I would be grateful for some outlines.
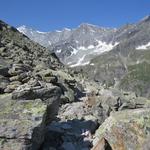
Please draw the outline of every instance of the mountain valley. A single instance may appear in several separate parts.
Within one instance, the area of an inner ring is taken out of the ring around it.
[[[148,81],[149,79],[149,67],[150,31],[150,16],[146,16],[138,22],[134,24],[128,24],[120,28],[116,29],[104,28],[89,24],[82,24],[75,29],[65,29],[58,32],[58,31],[42,33],[38,31],[33,30],[24,26],[17,29],[26,35],[33,40],[50,49],[50,51],[55,52],[58,57],[62,63],[77,70],[81,70],[85,73],[88,78],[97,82],[101,85],[105,85],[107,87],[114,86],[120,89],[127,91],[134,91],[137,95],[142,96],[150,97],[149,92],[150,94],[149,88],[150,89]],[[141,67],[143,68],[141,73]]]
[[[62,31],[44,32],[34,30],[25,26],[18,27],[17,29],[0,20],[0,149],[5,150],[150,150],[150,99],[150,15],[134,24],[129,24],[117,29],[105,28],[85,23],[74,29],[64,28]]]

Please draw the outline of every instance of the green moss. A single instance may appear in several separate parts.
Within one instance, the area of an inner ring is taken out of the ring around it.
[[[46,104],[45,104],[40,100],[34,100],[22,101],[12,100],[11,98],[11,94],[0,95],[0,123],[4,123],[6,119],[7,120],[11,122],[11,120],[13,121],[14,119],[19,121],[16,122],[23,124],[29,124],[29,121],[27,120],[33,119],[35,117],[42,117],[46,110]],[[9,122],[6,122],[8,124]],[[24,121],[26,122],[23,122]]]
[[[1,132],[0,130],[1,137],[11,138],[12,133],[13,133],[12,129],[15,129],[17,132],[16,138],[19,138],[25,135],[30,135],[33,128],[40,125],[42,123],[43,117],[46,111],[46,104],[43,103],[40,99],[32,100],[20,101],[22,100],[12,100],[11,98],[11,94],[2,94],[4,95],[0,95],[0,120]],[[0,141],[0,147],[3,146],[4,141],[1,138]],[[18,146],[18,142],[16,146],[16,147]],[[6,144],[8,145],[8,141]],[[13,146],[12,144],[11,146]]]
[[[5,116],[3,115],[11,114],[11,111],[12,113],[14,108],[12,107],[15,103],[15,101],[11,101],[11,94],[4,94],[0,96],[0,116]]]
[[[22,107],[24,115],[25,113],[29,113],[33,115],[43,114],[45,112],[46,108],[46,104],[45,104],[40,100],[33,100],[35,101],[31,100],[33,101],[29,101],[21,102],[20,104],[21,106],[19,107]]]

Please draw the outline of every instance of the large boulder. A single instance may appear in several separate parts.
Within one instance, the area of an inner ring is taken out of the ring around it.
[[[0,149],[7,150],[19,150],[24,149],[28,147],[31,147],[32,141],[32,132],[34,128],[40,125],[43,119],[43,115],[45,114],[47,108],[46,104],[45,104],[39,99],[27,101],[22,101],[12,100],[11,98],[11,94],[2,94],[4,95],[0,95]],[[39,140],[39,143],[43,140],[43,135],[41,131],[41,133],[40,133],[42,136]]]
[[[23,100],[30,100],[39,98],[40,99],[45,103],[46,103],[47,107],[46,114],[45,112],[44,119],[44,123],[45,125],[54,119],[59,109],[61,93],[61,89],[57,86],[53,86],[52,84],[48,83],[43,83],[43,85],[38,82],[39,81],[33,80],[32,84],[26,84],[22,85],[15,90],[12,94],[12,99]]]
[[[28,84],[28,83],[22,85],[17,88],[12,94],[12,98],[15,99],[22,99],[27,100],[39,98],[48,103],[49,101],[47,100],[52,99],[50,100],[55,99],[59,99],[60,95],[61,95],[61,91],[59,87],[55,86],[54,86],[51,84],[46,84],[48,85],[47,87],[45,83],[45,87],[43,86],[37,81],[36,85],[33,86]]]
[[[41,82],[35,79],[31,79],[29,82],[22,85],[19,85],[18,88],[14,89],[13,93],[11,94],[4,94],[0,96],[0,109],[1,107],[0,115],[1,119],[0,123],[1,127],[0,130],[1,140],[1,144],[0,146],[5,150],[9,149],[11,150],[15,150],[13,149],[19,150],[23,148],[23,147],[27,148],[28,147],[35,150],[38,150],[42,143],[43,143],[45,134],[45,129],[46,125],[56,118],[60,103],[61,90],[58,86],[54,86],[50,83]],[[12,82],[16,82],[18,81],[14,81]]]
[[[149,133],[150,135],[150,110],[149,108],[145,108],[143,109],[125,110],[123,111],[112,113],[110,117],[107,119],[105,121],[99,128],[96,133],[96,137],[95,142],[93,150],[98,150],[98,147],[101,147],[102,141],[103,139],[107,143],[110,149],[111,150],[149,150],[144,148],[147,147],[149,147],[148,143],[150,142]],[[105,149],[107,148],[103,147],[104,150],[107,150]]]
[[[23,147],[27,148],[27,147],[31,148],[35,150],[38,150],[42,143],[43,143],[45,134],[45,129],[46,125],[50,123],[53,119],[54,120],[57,114],[59,108],[61,92],[59,88],[60,87],[53,86],[52,87],[39,88],[32,89],[33,87],[28,88],[28,90],[19,88],[11,94],[4,94],[0,96],[0,120],[1,118],[0,124],[1,128],[0,129],[0,135],[1,145],[2,149],[7,150],[7,149],[12,150],[17,149],[15,150],[19,150],[23,148]]]
[[[8,72],[9,74],[14,76],[17,75],[21,74],[22,73],[27,72],[32,70],[31,66],[23,64],[19,63],[21,64],[17,63],[19,64],[13,64],[11,68],[10,68]]]

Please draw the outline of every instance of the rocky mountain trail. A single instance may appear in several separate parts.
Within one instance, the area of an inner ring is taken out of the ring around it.
[[[99,149],[122,150],[135,149],[142,148],[144,142],[145,150],[147,150],[149,139],[149,115],[150,101],[147,99],[131,91],[127,92],[107,85],[107,80],[103,83],[107,86],[103,85],[88,79],[82,70],[75,70],[71,68],[68,68],[61,63],[55,54],[50,52],[47,49],[32,41],[24,35],[20,33],[14,28],[1,21],[0,22],[0,103],[0,148],[4,150],[50,150],[89,150],[93,148],[93,150]],[[133,139],[135,140],[133,142],[127,139]],[[138,130],[140,133],[136,134]]]
[[[61,64],[56,56],[43,47],[33,42],[13,28],[6,24],[1,21],[0,28],[1,45],[0,49],[2,52],[0,58],[1,63],[0,67],[1,83],[1,93],[0,97],[1,109],[1,120],[0,124],[2,125],[0,136],[1,141],[0,145],[2,149],[14,149],[18,150],[23,149],[40,149],[43,145],[47,144],[47,139],[44,138],[52,132],[61,137],[60,133],[54,130],[55,126],[63,126],[66,121],[68,125],[69,120],[63,119],[69,117],[69,114],[63,114],[62,112],[64,107],[72,107],[74,112],[81,116],[80,120],[73,116],[70,117],[70,125],[72,129],[68,134],[63,133],[67,142],[63,142],[61,146],[65,147],[69,146],[74,147],[71,142],[67,141],[68,136],[73,136],[73,141],[75,142],[79,136],[80,140],[78,141],[82,144],[76,143],[76,146],[85,147],[91,147],[90,142],[84,140],[84,136],[90,135],[90,132],[94,132],[98,126],[96,119],[92,121],[91,120],[85,121],[87,120],[82,119],[85,113],[79,114],[77,105],[78,103],[81,111],[85,104],[81,99],[86,97],[86,91],[84,90],[87,82],[83,84],[80,83],[82,75],[81,76],[80,72],[76,73],[76,78],[74,75],[74,71],[65,67]],[[93,124],[93,130],[90,129],[91,124]],[[62,119],[57,122],[57,118]],[[76,129],[74,126],[74,121],[76,125]],[[53,128],[49,129],[47,134],[47,128]],[[85,109],[86,114],[88,109]],[[81,133],[81,126],[83,126]],[[76,111],[74,109],[77,107]],[[51,143],[49,145],[51,148]],[[57,113],[59,114],[57,117]],[[75,107],[71,106],[74,105]]]
[[[43,145],[43,148],[49,147],[53,147],[55,149],[63,149],[63,148],[67,150],[71,149],[90,149],[92,146],[92,132],[96,130],[97,126],[97,124],[95,124],[95,122],[88,120],[89,121],[83,120],[74,119],[72,120],[68,120],[64,122],[53,122],[49,125],[47,127],[46,139]]]
[[[31,148],[39,149],[44,139],[45,126],[55,119],[59,108],[60,104],[74,101],[78,99],[78,95],[82,93],[78,87],[77,82],[69,73],[68,69],[63,66],[58,59],[55,54],[51,53],[45,48],[36,43],[35,43],[22,34],[21,34],[14,28],[1,21],[0,24],[0,35],[1,39],[0,44],[0,48],[1,52],[0,57],[0,69],[1,83],[0,89],[1,117],[1,121],[0,123],[2,127],[0,131],[1,147],[3,149],[28,149],[26,148],[33,149]]]
[[[100,129],[104,122],[114,113],[119,113],[123,111],[127,111],[130,110],[130,113],[139,109],[145,108],[145,109],[150,107],[150,102],[146,98],[138,97],[133,93],[131,93],[121,92],[114,89],[109,89],[111,90],[101,90],[99,94],[100,95],[95,95],[92,91],[90,96],[88,92],[86,97],[82,98],[82,100],[78,102],[74,102],[70,104],[65,104],[60,107],[58,114],[58,122],[54,121],[49,125],[50,129],[58,130],[59,134],[56,135],[59,136],[54,138],[50,137],[51,141],[55,141],[55,139],[63,138],[62,143],[58,143],[53,145],[53,149],[58,149],[64,146],[64,144],[66,145],[65,149],[69,149],[71,147],[74,149],[81,150],[85,148],[86,149],[90,149],[94,146],[95,147],[96,146],[96,142],[98,138],[97,135],[98,129],[97,131],[98,126]],[[86,134],[91,137],[89,138],[88,136],[88,141],[90,145],[83,146],[84,144],[84,137],[82,141],[83,142],[78,143],[75,137],[75,133],[78,133],[82,138],[82,135]],[[89,121],[93,123],[88,128],[87,126]],[[81,129],[80,124],[81,123],[82,125],[83,121],[85,123],[83,127]],[[69,136],[68,140],[66,141],[64,139]],[[82,134],[82,130],[86,132]],[[104,145],[107,145],[107,139],[106,142]],[[63,131],[64,129],[65,127],[65,132]],[[74,133],[72,130],[76,131]],[[71,134],[70,136],[67,134]],[[57,147],[59,144],[59,148]]]

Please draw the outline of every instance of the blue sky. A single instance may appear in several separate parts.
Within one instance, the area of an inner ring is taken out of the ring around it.
[[[84,22],[106,27],[118,27],[124,24],[136,22],[145,16],[150,14],[150,0],[1,0],[0,5],[0,19],[14,26],[26,25],[35,29],[42,31],[49,31],[57,29],[61,29],[65,27],[73,28]]]

